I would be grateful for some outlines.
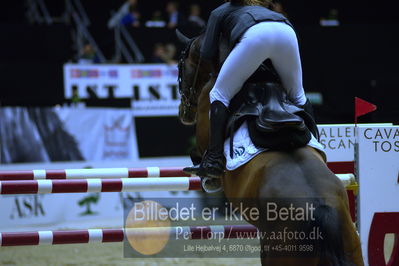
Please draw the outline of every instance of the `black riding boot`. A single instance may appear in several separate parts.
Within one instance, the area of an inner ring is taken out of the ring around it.
[[[190,167],[184,168],[185,172],[203,177],[219,178],[223,175],[225,167],[224,146],[226,125],[228,116],[228,108],[224,106],[224,104],[219,101],[216,101],[211,104],[210,109],[210,125],[209,144],[208,149],[202,159],[202,162],[198,165]]]

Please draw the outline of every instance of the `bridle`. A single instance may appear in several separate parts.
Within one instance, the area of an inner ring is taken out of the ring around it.
[[[196,88],[199,73],[200,63],[201,61],[199,60],[195,70],[194,78],[192,83],[191,86],[189,86],[188,90],[183,90],[182,82],[183,80],[185,65],[185,60],[188,58],[191,47],[195,39],[193,37],[182,52],[179,59],[178,64],[178,79],[179,93],[180,93],[184,108],[183,109],[183,115],[186,115],[188,109],[192,107],[197,107],[197,96],[195,92],[195,86]]]

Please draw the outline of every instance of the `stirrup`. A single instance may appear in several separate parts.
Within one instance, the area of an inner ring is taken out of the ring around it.
[[[207,193],[215,193],[222,192],[223,190],[223,188],[222,183],[220,178],[215,178],[203,177],[205,178],[201,178],[201,186],[203,191]]]
[[[202,164],[197,164],[199,165],[194,165],[190,167],[187,167],[183,168],[183,171],[188,174],[203,177],[215,178],[220,179],[224,174],[224,170],[220,171],[217,170],[219,169],[213,168],[214,169],[204,168],[200,165]]]

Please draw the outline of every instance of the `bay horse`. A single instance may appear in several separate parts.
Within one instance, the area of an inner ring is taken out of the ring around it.
[[[329,170],[322,155],[316,150],[308,146],[288,151],[268,151],[260,153],[250,161],[233,171],[226,171],[222,178],[222,182],[225,195],[228,200],[251,198],[256,200],[252,203],[262,210],[266,210],[267,199],[299,199],[316,198],[320,199],[320,204],[316,207],[315,224],[323,229],[324,234],[322,239],[316,243],[318,252],[310,257],[285,256],[285,257],[261,255],[262,265],[273,266],[309,266],[364,265],[359,237],[350,216],[348,200],[345,188],[337,176]],[[198,153],[202,155],[207,150],[209,127],[209,110],[210,106],[209,93],[215,83],[217,71],[228,53],[226,48],[221,43],[218,62],[209,63],[200,61],[199,57],[203,34],[191,40],[177,30],[178,39],[187,46],[182,53],[179,62],[179,88],[181,96],[181,102],[179,108],[179,118],[184,125],[196,125],[196,136]],[[280,224],[271,224],[264,220],[248,220],[247,221],[257,227],[260,231],[281,230]],[[260,239],[262,251],[271,240]],[[292,223],[290,230],[296,230],[296,224]],[[284,244],[280,239],[273,244]]]

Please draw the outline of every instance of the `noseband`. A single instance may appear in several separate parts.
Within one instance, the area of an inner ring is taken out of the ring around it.
[[[188,44],[181,54],[181,55],[178,62],[178,80],[179,92],[182,98],[182,103],[183,101],[184,105],[183,115],[185,115],[188,109],[192,107],[196,107],[197,105],[197,99],[196,94],[194,89],[196,86],[199,72],[200,64],[201,61],[199,60],[196,68],[194,78],[192,83],[191,86],[189,86],[188,90],[183,90],[182,81],[183,81],[183,77],[185,74],[184,70],[185,68],[185,60],[188,58],[191,47],[195,39],[192,39]]]

